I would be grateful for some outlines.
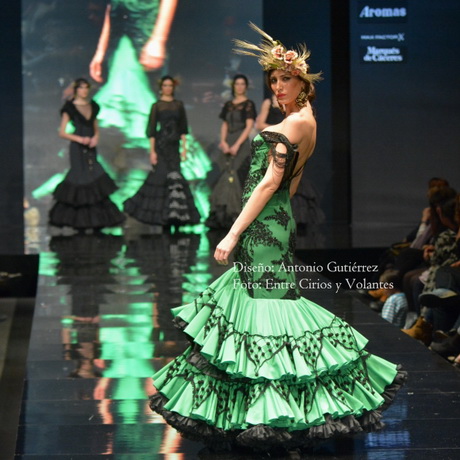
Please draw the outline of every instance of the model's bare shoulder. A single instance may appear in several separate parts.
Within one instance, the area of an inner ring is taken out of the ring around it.
[[[286,117],[284,124],[285,131],[286,135],[291,142],[295,144],[298,144],[305,140],[305,137],[311,135],[315,132],[316,128],[316,123],[315,119],[312,115],[308,110],[302,110]]]

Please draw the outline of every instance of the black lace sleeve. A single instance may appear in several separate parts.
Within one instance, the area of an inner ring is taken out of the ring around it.
[[[157,133],[157,105],[158,104],[154,103],[151,108],[151,109],[147,126],[146,134],[148,138],[155,138]]]
[[[247,100],[245,107],[244,114],[245,120],[250,119],[251,119],[255,120],[257,116],[256,108],[254,102],[250,100]]]
[[[178,101],[180,103],[179,108],[179,114],[178,131],[180,135],[184,134],[188,134],[188,126],[186,114],[184,106],[182,102]]]
[[[231,101],[227,101],[229,102],[226,102],[222,108],[222,109],[219,115],[219,118],[225,121],[226,121],[226,117],[228,110],[229,106],[231,103]]]
[[[297,149],[297,145],[291,143],[287,138],[287,137],[280,133],[268,131],[264,131],[260,133],[266,142],[273,144],[270,150],[270,154],[276,166],[280,168],[284,169],[283,177],[281,182],[281,186],[288,182],[300,173],[302,169],[294,173],[297,163],[299,154]],[[286,146],[288,152],[284,153],[276,151],[276,144],[281,143]]]

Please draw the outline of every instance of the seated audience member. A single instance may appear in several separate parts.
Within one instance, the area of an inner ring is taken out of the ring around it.
[[[435,313],[433,308],[425,308],[423,313],[412,328],[402,330],[413,338],[421,340],[427,345],[429,345],[433,327],[444,329],[451,327],[457,316],[456,312],[448,309],[447,305],[452,309],[456,299],[448,299],[455,296],[455,292],[451,295],[446,295],[450,287],[439,281],[439,275],[443,274],[458,259],[459,251],[458,245],[460,235],[458,221],[460,207],[458,197],[447,201],[439,205],[436,210],[442,223],[447,228],[438,237],[434,245],[425,249],[424,253],[426,260],[430,263],[430,267],[423,275],[414,289],[414,299],[417,292],[421,293],[417,300],[420,306],[428,307],[427,303],[433,306],[437,296],[444,301],[438,301],[440,310]]]
[[[386,289],[388,296],[383,306],[381,314],[382,318],[400,328],[403,328],[406,320],[407,310],[407,301],[405,295],[401,289],[400,278],[398,272],[395,270],[388,270],[381,276],[381,282],[386,283],[391,287]]]
[[[452,360],[457,366],[460,365],[460,325],[459,327],[450,331],[449,332],[444,339],[438,342],[431,342],[430,349],[434,351],[444,358]]]
[[[430,193],[430,225],[432,236],[429,243],[424,245],[422,249],[409,248],[402,252],[400,257],[395,266],[398,270],[403,280],[403,291],[406,295],[409,311],[415,312],[420,315],[420,306],[418,298],[422,291],[426,291],[433,288],[433,283],[431,279],[428,283],[429,287],[425,289],[420,279],[421,276],[428,276],[428,270],[436,261],[431,259],[436,244],[442,254],[445,251],[450,251],[447,239],[453,235],[449,233],[443,234],[449,228],[445,225],[446,219],[442,222],[440,214],[440,206],[447,202],[451,202],[450,214],[455,211],[451,204],[455,201],[456,191],[449,187],[444,187],[439,189],[433,189]],[[455,228],[454,216],[450,215],[448,220],[451,228]],[[434,276],[436,268],[433,268],[430,276]],[[444,260],[444,264],[449,263]],[[452,237],[450,241],[452,244]]]
[[[409,271],[417,270],[410,274],[403,285],[403,289],[409,304],[409,309],[413,310],[412,300],[406,291],[405,284],[409,286],[413,276],[418,277],[427,266],[423,258],[423,249],[424,245],[432,243],[434,239],[443,229],[436,214],[435,210],[438,200],[442,201],[450,197],[455,196],[455,192],[452,188],[446,193],[436,193],[443,188],[448,187],[448,181],[444,179],[434,177],[429,180],[427,196],[428,196],[429,206],[423,209],[420,223],[401,242],[393,244],[381,257],[380,263],[379,274],[383,273],[386,269],[393,268],[398,270],[402,279]],[[372,297],[383,302],[386,300],[384,292],[378,290],[368,292]]]
[[[421,220],[418,226],[410,233],[406,237],[404,241],[410,243],[410,248],[423,249],[424,245],[428,243],[433,234],[432,229],[431,217],[432,213],[431,198],[434,193],[440,189],[445,187],[449,187],[449,184],[447,180],[441,178],[433,177],[428,181],[428,190],[427,195],[430,205],[422,210]]]

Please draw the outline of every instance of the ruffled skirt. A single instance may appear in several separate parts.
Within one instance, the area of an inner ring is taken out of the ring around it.
[[[117,188],[113,180],[104,172],[98,175],[93,180],[80,183],[73,182],[69,177],[70,171],[65,179],[58,185],[53,193],[55,202],[49,213],[49,224],[58,227],[70,226],[76,229],[96,229],[120,225],[125,219],[124,215],[110,199],[109,195],[114,192]]]
[[[158,391],[151,399],[150,406],[186,437],[212,445],[244,446],[264,450],[282,446],[289,448],[309,446],[315,441],[341,435],[381,429],[381,412],[389,405],[406,378],[406,373],[393,364],[365,351],[366,339],[342,320],[318,305],[304,298],[295,300],[261,299],[251,298],[239,284],[239,276],[235,269],[230,269],[206,289],[193,303],[173,309],[176,324],[190,339],[191,345],[185,352],[154,375],[154,384]]]
[[[200,222],[200,215],[195,205],[192,193],[187,182],[179,172],[175,171],[168,172],[165,168],[160,167],[149,173],[144,183],[135,195],[124,202],[124,211],[137,220],[144,223],[152,225],[183,225],[196,224]]]

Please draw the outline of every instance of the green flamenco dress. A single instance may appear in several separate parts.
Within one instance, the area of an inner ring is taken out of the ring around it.
[[[289,187],[298,153],[283,134],[262,131],[253,141],[251,165],[243,196],[243,205],[266,173],[270,154],[276,162],[279,155],[274,148],[278,142],[287,146],[286,165],[282,184],[259,215],[241,236],[235,252],[235,265],[215,281],[192,303],[173,309],[176,324],[189,338],[191,345],[185,352],[152,376],[158,392],[150,398],[150,407],[186,437],[203,442],[210,446],[243,446],[264,450],[281,446],[289,448],[310,446],[318,440],[340,435],[376,430],[382,427],[381,413],[391,402],[406,378],[406,373],[398,366],[365,351],[367,340],[344,321],[318,305],[300,296],[292,268],[295,245],[295,223],[290,206]]]

